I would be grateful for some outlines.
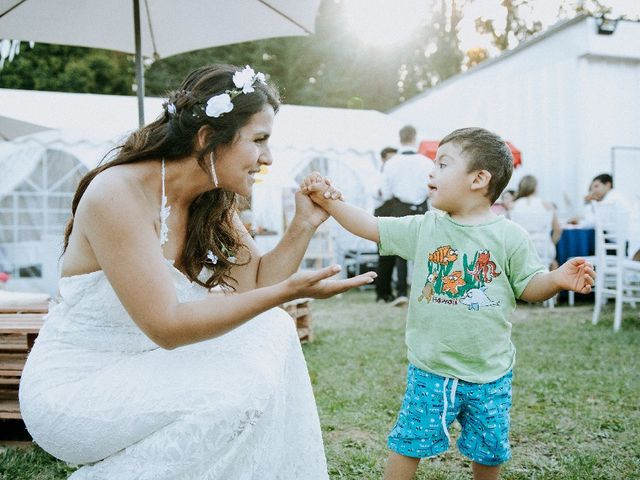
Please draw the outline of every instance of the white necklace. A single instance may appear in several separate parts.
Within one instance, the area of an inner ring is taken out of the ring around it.
[[[165,193],[165,179],[166,175],[165,170],[165,160],[163,157],[162,162],[162,195],[161,199],[160,220],[160,246],[164,245],[168,240],[168,236],[169,230],[167,220],[170,214],[171,206],[167,206],[167,197]]]

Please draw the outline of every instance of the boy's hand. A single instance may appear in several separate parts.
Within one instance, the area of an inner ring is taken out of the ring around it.
[[[556,281],[561,290],[571,290],[583,294],[590,293],[595,282],[595,272],[592,264],[580,257],[576,257],[566,262],[556,270],[552,272],[556,277]]]

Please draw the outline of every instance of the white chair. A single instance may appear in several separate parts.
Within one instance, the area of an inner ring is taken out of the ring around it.
[[[630,303],[635,309],[635,302],[640,300],[640,261],[636,261],[626,258],[619,261],[616,282],[615,312],[614,315],[614,331],[618,331],[621,328],[623,303]]]
[[[553,217],[553,211],[530,212],[513,210],[510,215],[511,220],[520,225],[527,231],[541,261],[548,268],[555,258],[556,254],[556,250],[551,238],[551,234]],[[554,308],[554,297],[544,302],[549,308]]]
[[[621,324],[622,302],[634,303],[640,300],[640,271],[639,262],[634,262],[627,257],[628,230],[628,212],[613,205],[598,205],[595,209],[595,261],[596,279],[594,292],[595,300],[592,322],[595,326],[598,322],[602,307],[610,298],[616,300],[616,314],[614,318],[614,331],[619,330]]]
[[[619,260],[616,281],[616,291],[614,321],[614,331],[618,331],[621,327],[622,321],[622,311],[624,303],[629,303],[635,308],[636,302],[640,302],[640,261],[633,261],[633,256],[640,247],[640,206],[640,195],[638,195],[635,207],[630,213],[628,222],[625,222],[624,226],[627,234],[627,249],[625,258]]]
[[[310,241],[307,249],[304,255],[301,267],[303,269],[320,269],[328,266],[337,263],[337,256],[334,247],[334,241],[331,229],[327,222],[324,222],[316,231]]]

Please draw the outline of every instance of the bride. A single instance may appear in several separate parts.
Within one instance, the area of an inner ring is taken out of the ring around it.
[[[373,272],[346,280],[333,280],[337,265],[313,272],[296,272],[311,236],[328,215],[303,194],[296,193],[296,215],[274,251],[261,255],[236,213],[236,197],[250,195],[256,171],[272,162],[268,142],[279,101],[276,90],[251,69],[219,65],[196,69],[170,97],[161,118],[133,133],[110,160],[87,174],[80,183],[72,205],[73,215],[66,229],[59,300],[52,307],[25,367],[20,387],[20,402],[23,419],[36,444],[66,462],[84,465],[70,477],[74,479],[328,479],[318,417],[309,377],[292,319],[276,306],[299,297],[324,298],[373,281]],[[341,194],[330,188],[335,199]]]

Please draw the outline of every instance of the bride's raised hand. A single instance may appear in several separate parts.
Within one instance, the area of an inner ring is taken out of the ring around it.
[[[286,281],[288,289],[295,295],[291,298],[297,298],[308,297],[320,299],[327,298],[350,289],[372,283],[377,275],[375,272],[367,272],[351,278],[345,279],[332,279],[332,277],[341,271],[340,265],[333,265],[319,270],[298,272],[289,277]]]
[[[309,187],[317,189],[313,191],[322,190],[324,197],[338,200],[342,200],[342,193],[332,185],[331,181],[317,172],[313,173],[305,177],[300,184],[300,190],[295,194],[296,212],[296,216],[309,222],[312,226],[316,228],[329,217],[328,213],[316,203],[312,201],[310,194],[312,190],[308,190]]]

